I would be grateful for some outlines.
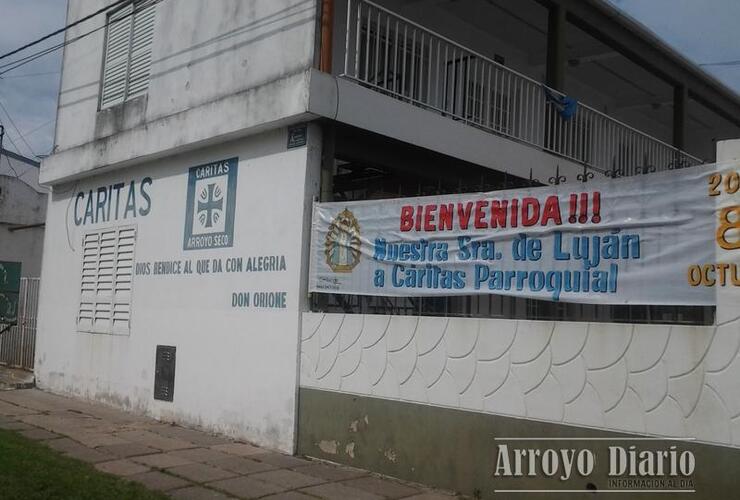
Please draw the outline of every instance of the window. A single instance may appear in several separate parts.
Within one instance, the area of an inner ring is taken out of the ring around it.
[[[100,104],[100,109],[105,108],[146,93],[149,83],[151,60],[151,50],[154,31],[155,9],[155,1],[145,0],[131,3],[108,15],[103,64]]]
[[[83,332],[128,335],[130,326],[132,282],[136,231],[134,227],[129,226],[102,230],[86,234],[83,238],[82,247],[82,268],[80,289],[81,293],[77,320],[78,330]]]

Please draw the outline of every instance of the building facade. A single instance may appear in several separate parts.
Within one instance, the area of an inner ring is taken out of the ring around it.
[[[22,263],[22,277],[40,277],[44,235],[44,227],[47,203],[47,190],[38,184],[40,163],[4,149],[0,153],[0,260]]]
[[[737,156],[737,143],[720,143],[740,133],[740,99],[601,0],[392,1],[234,0],[217,2],[117,1],[107,14],[68,30],[67,40],[96,31],[65,48],[54,154],[42,162],[41,182],[52,189],[48,208],[36,360],[37,384],[44,389],[100,401],[168,421],[198,426],[277,449],[328,459],[469,493],[492,491],[493,436],[611,436],[615,433],[697,439],[696,457],[718,457],[735,466],[740,461],[737,378],[740,331],[729,306],[602,306],[552,303],[487,295],[421,300],[309,294],[307,285],[312,203],[484,191],[649,174],[712,162]],[[68,23],[114,1],[70,0]],[[733,478],[703,467],[697,480],[723,492]]]

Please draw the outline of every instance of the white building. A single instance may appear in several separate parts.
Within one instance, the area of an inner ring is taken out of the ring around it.
[[[503,0],[417,1],[219,0],[129,2],[67,32],[68,39],[109,24],[65,48],[54,154],[42,162],[41,182],[53,188],[48,210],[36,360],[37,385],[45,389],[96,400],[164,420],[199,426],[277,449],[330,459],[467,492],[491,489],[493,433],[555,436],[603,435],[603,431],[698,438],[697,451],[738,465],[740,440],[738,381],[740,329],[735,321],[718,328],[712,307],[587,306],[485,296],[435,300],[389,300],[325,295],[308,297],[306,282],[311,210],[313,200],[349,200],[509,188],[541,182],[575,182],[579,173],[635,175],[714,161],[716,141],[740,135],[740,98],[600,0]],[[112,1],[69,0],[68,23]],[[703,467],[698,478],[724,488],[733,478]],[[566,122],[558,111],[560,90],[579,101],[562,101],[576,117]],[[383,377],[410,368],[412,377]]]
[[[4,149],[0,153],[0,260],[22,263],[22,277],[39,277],[41,272],[45,221],[47,202],[47,190],[38,184],[40,163]]]

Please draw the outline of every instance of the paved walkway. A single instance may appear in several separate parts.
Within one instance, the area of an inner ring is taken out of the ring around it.
[[[0,428],[15,430],[29,438],[45,442],[50,447],[74,458],[94,464],[97,469],[141,483],[150,489],[163,491],[177,499],[263,498],[273,500],[307,500],[319,498],[328,500],[377,499],[449,500],[453,496],[411,484],[380,477],[365,471],[316,462],[274,452],[218,436],[159,422],[106,407],[46,393],[36,389],[0,391]]]

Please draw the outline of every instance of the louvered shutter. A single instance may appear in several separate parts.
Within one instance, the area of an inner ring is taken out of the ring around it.
[[[154,34],[155,12],[155,3],[151,0],[132,3],[109,15],[106,39],[100,107],[103,108],[118,104],[130,98],[145,94],[148,88],[151,68],[151,51]]]
[[[101,92],[101,107],[107,107],[124,101],[126,94],[126,88],[128,73],[131,39],[131,33],[133,4],[129,4],[109,16],[106,39],[102,87]]]
[[[133,30],[129,73],[127,94],[126,98],[134,97],[144,93],[148,90],[151,64],[151,52],[154,33],[155,9],[155,4],[144,7],[138,7],[133,19]]]
[[[115,263],[116,243],[116,230],[111,231],[104,231],[99,234],[96,280],[92,329],[95,332],[104,333],[110,330],[113,284],[113,271]]]
[[[111,332],[128,334],[130,325],[131,303],[132,284],[134,264],[135,231],[133,227],[118,229],[118,236],[116,258],[114,270],[114,279],[112,303]]]
[[[132,284],[133,275],[135,240],[135,227],[124,227],[104,230],[96,233],[90,233],[84,236],[82,247],[82,271],[80,304],[78,314],[78,330],[87,332],[100,333],[129,334]]]
[[[82,246],[82,263],[81,296],[78,317],[78,329],[82,331],[92,331],[96,297],[97,270],[99,233],[92,233],[84,236]]]

